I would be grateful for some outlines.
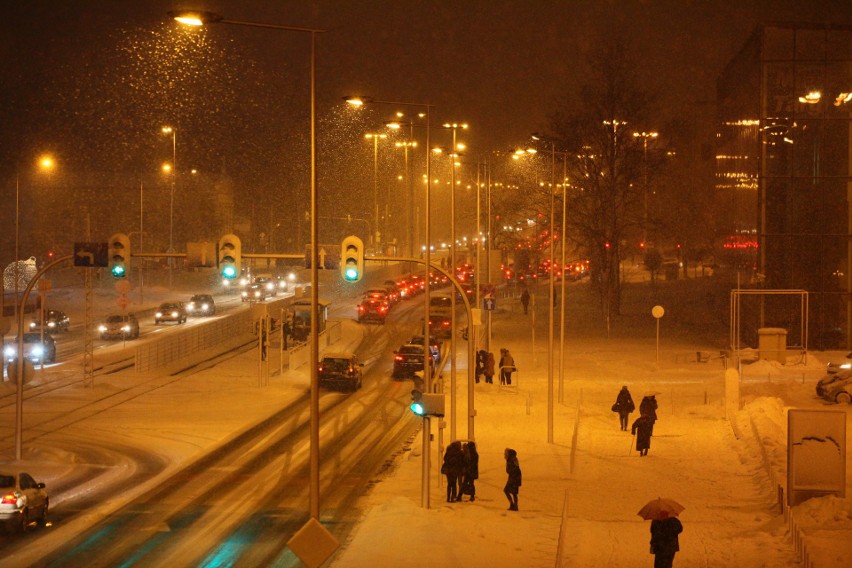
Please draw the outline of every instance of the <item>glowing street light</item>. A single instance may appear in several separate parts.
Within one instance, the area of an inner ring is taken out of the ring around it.
[[[310,368],[311,378],[310,398],[311,414],[310,443],[310,516],[315,519],[319,518],[319,396],[317,368],[319,357],[318,324],[317,320],[318,304],[318,239],[316,133],[316,35],[327,30],[320,29],[226,19],[217,14],[201,11],[172,11],[168,14],[177,21],[187,25],[196,26],[213,23],[228,24],[256,28],[261,28],[308,33],[310,34],[310,147],[311,174],[310,191],[311,207],[310,222],[311,244],[311,362]]]
[[[387,139],[387,134],[381,133],[365,133],[365,139],[373,141],[373,158],[374,166],[373,170],[374,200],[374,210],[373,223],[375,231],[373,238],[373,245],[376,250],[381,251],[380,239],[384,236],[379,227],[379,212],[378,189],[378,139]],[[387,227],[387,220],[386,218],[383,228],[386,233]]]

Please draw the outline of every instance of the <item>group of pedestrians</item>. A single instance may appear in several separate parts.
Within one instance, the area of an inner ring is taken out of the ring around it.
[[[475,367],[475,382],[480,383],[480,377],[484,377],[484,382],[492,385],[495,372],[495,359],[493,354],[484,350],[480,350],[476,352]],[[501,347],[500,352],[501,354],[499,362],[500,380],[500,385],[512,385],[512,374],[517,370],[514,359],[509,350]]]
[[[657,412],[658,405],[655,394],[648,394],[643,397],[639,407],[640,416],[633,423],[631,427],[631,434],[636,436],[636,449],[641,457],[647,455],[650,445],[654,425],[657,419]],[[619,415],[621,431],[626,431],[629,416],[636,408],[626,384],[621,389],[611,410]]]
[[[476,492],[475,483],[479,476],[479,455],[477,451],[475,442],[471,441],[464,443],[460,441],[452,441],[445,450],[441,473],[446,476],[447,486],[447,502],[461,502],[464,495],[469,495],[471,502],[475,501]],[[522,483],[522,475],[516,451],[507,447],[504,451],[504,458],[506,462],[507,481],[504,487],[504,493],[509,501],[509,511],[518,511],[518,497],[519,489]]]
[[[475,501],[475,481],[479,476],[479,456],[474,442],[470,441],[463,444],[459,441],[452,441],[445,451],[441,472],[446,476],[447,484],[447,502],[462,501],[462,495],[470,495],[470,501]]]

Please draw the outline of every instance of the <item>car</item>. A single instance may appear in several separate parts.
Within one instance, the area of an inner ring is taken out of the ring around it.
[[[413,344],[403,344],[394,353],[394,359],[392,377],[397,378],[412,376],[419,371],[423,371],[424,367],[424,346]]]
[[[176,324],[181,324],[187,321],[188,315],[185,307],[182,302],[166,302],[161,304],[154,314],[154,319],[155,325],[165,322],[172,322]]]
[[[245,288],[241,293],[243,303],[244,302],[263,301],[270,297],[271,294],[264,284],[258,283],[253,283]]]
[[[434,341],[435,338],[430,337],[433,341],[430,341],[430,352],[436,365],[440,360],[440,347],[438,342]],[[412,336],[408,343],[423,346],[425,339],[423,335],[416,335]]]
[[[358,322],[372,321],[384,324],[386,319],[389,308],[387,302],[377,299],[365,299],[358,305]]]
[[[254,284],[259,284],[264,287],[268,295],[273,297],[277,295],[279,287],[278,282],[270,276],[259,276],[254,279]]]
[[[135,339],[139,337],[140,333],[140,328],[139,323],[136,317],[132,312],[128,314],[115,314],[107,316],[104,322],[99,325],[98,329],[101,339]]]
[[[68,331],[70,327],[70,319],[63,311],[57,310],[46,310],[44,316],[44,326],[40,317],[36,316],[30,323],[29,327],[31,331],[38,331],[43,328],[45,330],[50,332],[63,331]]]
[[[818,396],[830,402],[852,404],[852,369],[846,368],[841,368],[835,371],[829,370],[828,374],[819,381],[816,386],[816,392]]]
[[[429,329],[431,336],[437,339],[450,339],[452,336],[452,321],[450,315],[430,314]]]
[[[326,353],[318,365],[318,379],[320,386],[353,392],[362,387],[362,371],[363,363],[360,363],[355,355],[347,352],[341,353]]]
[[[28,332],[23,335],[23,350],[26,358],[35,364],[42,363],[51,363],[55,362],[56,354],[56,348],[55,341],[49,333],[35,332]],[[6,344],[4,350],[4,359],[8,362],[12,362],[17,359],[18,349],[18,341],[17,337],[14,341]]]
[[[7,528],[16,529],[22,532],[27,531],[33,519],[43,526],[46,525],[49,506],[49,497],[44,484],[36,481],[30,474],[23,472],[12,472],[0,470],[0,520]]]
[[[216,310],[214,299],[210,294],[197,294],[192,296],[186,306],[186,310],[189,315],[198,316],[211,316],[215,314]]]
[[[365,300],[380,300],[384,302],[390,307],[391,301],[387,289],[369,289],[364,293],[363,298]]]
[[[452,312],[453,301],[450,295],[441,294],[433,296],[430,300],[430,313],[433,314],[449,316]]]

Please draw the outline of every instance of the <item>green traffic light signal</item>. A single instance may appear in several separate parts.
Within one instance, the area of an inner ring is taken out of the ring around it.
[[[112,269],[111,272],[114,277],[119,278],[124,277],[125,275],[125,270],[123,266],[119,265],[115,265]]]
[[[344,238],[341,244],[340,269],[342,278],[348,282],[355,282],[360,281],[363,275],[364,259],[364,254],[363,241],[359,238],[355,236],[349,236]]]
[[[108,243],[108,253],[110,272],[115,279],[126,278],[130,265],[130,259],[131,253],[129,237],[125,234],[121,233],[116,233],[111,236]]]

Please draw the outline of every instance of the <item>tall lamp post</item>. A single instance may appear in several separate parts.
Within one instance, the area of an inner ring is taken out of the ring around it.
[[[426,171],[425,226],[426,241],[425,246],[425,260],[426,266],[424,315],[424,344],[427,354],[430,346],[429,320],[430,316],[430,295],[431,285],[430,281],[431,265],[431,232],[430,219],[432,178],[431,177],[431,114],[433,105],[426,103],[418,103],[378,100],[369,97],[355,96],[348,96],[343,99],[352,106],[359,107],[369,103],[420,107],[425,108],[426,134]],[[422,473],[421,507],[429,509],[430,491],[429,485],[431,434],[428,428],[423,428]],[[433,370],[431,366],[432,357],[424,357],[424,370],[426,377],[426,388],[429,393],[434,392]]]
[[[320,29],[226,19],[219,15],[208,12],[177,12],[173,11],[168,14],[179,22],[189,25],[199,26],[211,23],[218,23],[304,33],[310,34],[310,150],[311,172],[310,191],[311,209],[310,222],[311,244],[311,361],[310,369],[311,385],[310,405],[311,409],[310,444],[310,514],[313,519],[319,519],[319,398],[317,364],[319,358],[318,337],[318,243],[316,129],[316,35],[327,30]]]
[[[643,148],[643,211],[642,238],[643,246],[647,247],[647,229],[649,206],[648,183],[647,151],[649,138],[651,140],[658,138],[658,133],[654,131],[646,132],[633,132],[633,138],[642,138]]]
[[[365,133],[365,139],[372,140],[373,146],[373,195],[374,207],[373,222],[374,230],[373,241],[374,249],[381,255],[380,241],[384,236],[379,226],[379,210],[378,187],[378,139],[387,139],[387,134],[381,133]],[[387,219],[385,219],[382,229],[386,230]]]
[[[164,171],[170,172],[171,176],[170,202],[169,217],[169,241],[167,253],[174,253],[173,242],[174,200],[175,199],[177,167],[176,160],[176,128],[169,126],[164,126],[161,130],[163,134],[171,135],[173,148],[173,157],[172,162],[168,169],[164,166]],[[169,257],[168,261],[169,271],[169,287],[172,288],[173,270],[173,258]]]

